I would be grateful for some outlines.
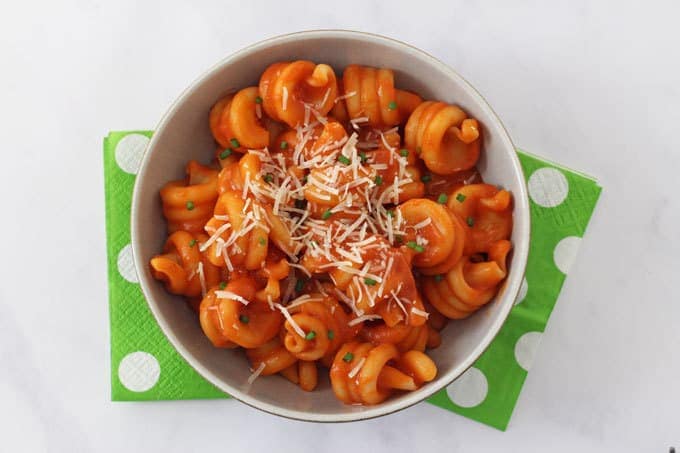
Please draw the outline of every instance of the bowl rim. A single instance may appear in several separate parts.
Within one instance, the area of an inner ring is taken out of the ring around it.
[[[203,378],[235,399],[249,406],[267,413],[299,421],[327,423],[361,421],[395,413],[423,401],[449,385],[468,370],[490,345],[506,321],[517,297],[525,275],[528,256],[531,224],[526,180],[516,151],[510,156],[514,171],[522,177],[519,192],[513,194],[515,211],[512,215],[522,214],[526,227],[525,239],[519,244],[514,244],[512,268],[516,270],[514,280],[506,288],[498,318],[465,361],[442,376],[438,376],[436,381],[406,394],[400,400],[388,400],[375,406],[365,406],[365,410],[340,414],[328,414],[283,408],[263,401],[247,392],[228,384],[198,362],[177,337],[156,308],[146,277],[139,272],[139,283],[148,306],[161,330],[172,346],[187,363]],[[450,66],[428,53],[414,46],[390,37],[367,32],[342,29],[313,29],[273,36],[245,47],[229,55],[213,65],[188,85],[172,103],[159,121],[145,150],[135,181],[131,206],[130,228],[134,264],[136,269],[143,269],[146,265],[138,251],[140,238],[137,231],[138,221],[139,200],[152,149],[156,146],[159,131],[163,130],[170,119],[178,109],[203,83],[232,62],[269,46],[311,38],[351,38],[383,44],[428,60],[469,92],[476,102],[500,127],[502,141],[514,151],[516,148],[503,122],[478,90]]]

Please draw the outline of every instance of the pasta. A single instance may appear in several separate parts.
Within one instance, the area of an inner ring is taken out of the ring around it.
[[[437,366],[428,354],[442,343],[441,332],[451,319],[467,318],[494,298],[506,277],[512,229],[512,194],[482,181],[475,169],[481,150],[481,125],[459,107],[439,101],[423,101],[417,94],[396,88],[393,70],[354,65],[345,68],[340,80],[331,66],[303,60],[270,64],[261,76],[258,86],[247,87],[218,100],[209,113],[209,127],[217,145],[214,162],[208,166],[192,161],[187,164],[185,180],[168,182],[159,192],[169,234],[162,252],[150,260],[151,273],[172,293],[185,296],[198,315],[198,321],[208,340],[217,348],[243,349],[253,371],[249,383],[261,376],[279,375],[306,391],[313,391],[328,378],[337,399],[346,404],[378,404],[395,393],[416,390],[437,377]]]

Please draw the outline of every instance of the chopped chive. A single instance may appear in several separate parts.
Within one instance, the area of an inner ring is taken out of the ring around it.
[[[405,245],[410,248],[414,250],[419,253],[421,253],[425,250],[424,247],[418,244],[414,241],[410,241]]]
[[[196,245],[197,241],[196,239],[192,239],[189,243],[189,246],[192,247],[195,245]]]
[[[383,181],[383,180],[382,176],[379,175],[375,177],[374,181],[376,185],[382,185]]]
[[[328,330],[327,332],[327,336],[329,340],[333,340],[335,336],[333,330]]]
[[[368,158],[366,153],[362,151],[358,153],[362,163],[364,163],[366,162]]]
[[[443,280],[444,276],[442,274],[438,274],[434,276],[434,280],[437,282],[441,282]]]
[[[403,236],[399,235],[400,236],[395,236],[395,241],[398,243],[402,243],[403,241]]]
[[[353,353],[349,352],[348,352],[343,356],[342,360],[347,363],[351,362],[352,361],[354,357]]]
[[[392,217],[394,217],[394,212],[393,210],[389,210],[386,212],[387,216]]]
[[[332,215],[332,213],[330,209],[328,209],[324,211],[322,215],[322,219],[325,220],[329,219]]]
[[[303,184],[306,184],[308,181],[308,177],[306,174],[302,179]]]
[[[220,290],[224,290],[226,288],[227,284],[225,281],[221,281],[223,282],[220,282],[219,287]]]
[[[280,149],[287,149],[288,145],[287,141],[283,140],[285,141],[281,141],[280,145]]]
[[[442,193],[438,196],[437,201],[440,204],[444,204],[448,201],[448,197],[446,194]]]
[[[264,237],[260,237],[258,241],[260,245],[264,246],[265,244],[266,246],[266,239]]]
[[[305,209],[307,204],[307,201],[303,199],[296,199],[294,203],[295,207],[298,209]]]
[[[397,103],[395,101],[391,101],[388,105],[388,109],[390,110],[394,110],[397,109]]]
[[[424,183],[427,183],[431,181],[432,180],[432,176],[430,174],[426,174],[421,177],[421,181]]]
[[[306,340],[312,340],[316,337],[316,333],[313,331],[311,331],[307,333],[305,337]]]
[[[338,161],[346,165],[349,165],[351,162],[351,160],[347,157],[343,155],[339,155],[338,157]]]
[[[255,101],[256,104],[260,104],[264,101],[263,100],[260,96],[256,96]]]
[[[474,219],[471,217],[467,217],[466,222],[470,227],[474,226]]]
[[[264,180],[269,183],[271,183],[274,179],[273,175],[271,173],[267,173],[264,177]]]
[[[249,322],[249,317],[246,315],[240,315],[239,318],[240,322],[244,324],[248,324]]]
[[[366,277],[365,279],[364,277],[364,283],[369,286],[373,286],[377,284],[377,281],[371,278]]]
[[[318,247],[318,243],[314,240],[313,240],[309,242],[311,243],[310,244],[315,247]]]
[[[232,138],[231,140],[230,138],[230,143],[234,148],[238,148],[240,147],[240,143],[236,138]]]
[[[296,292],[299,292],[303,290],[306,283],[307,282],[303,279],[298,279],[296,282],[295,288]]]
[[[187,200],[186,205],[187,210],[191,211],[192,210],[195,208],[195,205],[193,201],[188,201]]]
[[[221,160],[225,159],[230,156],[233,152],[232,149],[228,148],[225,149],[225,150],[220,153],[219,157]]]
[[[466,197],[464,194],[460,193],[459,192],[456,196],[456,200],[461,203],[463,203],[465,201]]]
[[[409,151],[406,149],[401,149],[400,151],[400,155],[403,157],[407,157],[409,155]]]

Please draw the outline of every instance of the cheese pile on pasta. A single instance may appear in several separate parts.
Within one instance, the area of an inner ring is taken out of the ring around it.
[[[350,64],[338,80],[332,67],[307,61],[272,63],[261,76],[259,84],[221,98],[210,111],[209,126],[218,146],[213,164],[188,163],[184,180],[169,182],[160,192],[169,233],[163,252],[149,261],[154,277],[164,282],[169,292],[185,296],[198,314],[203,331],[216,348],[244,348],[253,372],[250,379],[278,373],[309,392],[317,386],[319,370],[327,369],[336,398],[347,404],[377,404],[395,392],[415,390],[436,377],[437,367],[425,352],[441,343],[440,332],[450,319],[463,319],[491,300],[507,274],[506,259],[511,248],[512,212],[510,192],[482,182],[475,168],[481,149],[480,124],[455,105],[421,99],[417,94],[395,88],[393,71]]]

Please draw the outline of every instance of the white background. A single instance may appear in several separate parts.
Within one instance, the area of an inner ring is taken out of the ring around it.
[[[175,1],[158,2],[77,0],[57,2],[3,2],[0,18],[0,191],[0,451],[289,451],[304,452],[357,451],[596,451],[667,452],[671,444],[680,447],[680,298],[678,294],[680,212],[678,131],[680,124],[680,10],[678,2],[502,1],[407,2]],[[275,418],[229,400],[135,404],[110,402],[103,177],[101,139],[110,129],[151,129],[175,97],[204,70],[228,54],[255,41],[281,33],[321,27],[366,30],[402,39],[448,62],[481,91],[503,119],[518,146],[598,177],[605,190],[544,337],[507,432],[503,433],[424,403],[374,421],[340,425],[313,425]]]

